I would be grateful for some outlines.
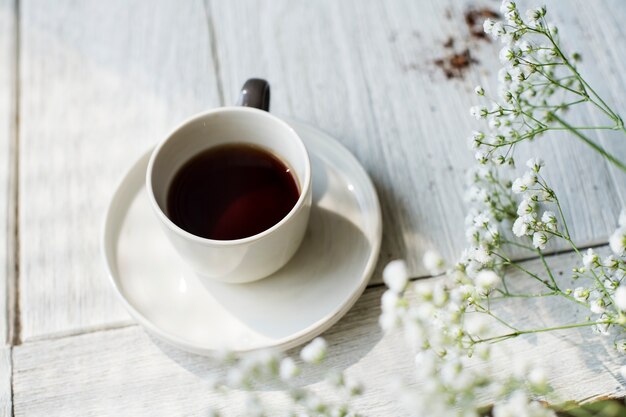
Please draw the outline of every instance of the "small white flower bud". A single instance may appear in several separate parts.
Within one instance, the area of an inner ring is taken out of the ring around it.
[[[526,166],[535,172],[539,172],[542,166],[543,167],[544,166],[544,162],[542,159],[538,158],[531,158],[526,162]]]
[[[327,345],[325,340],[321,337],[317,337],[311,342],[302,349],[300,353],[302,360],[308,363],[319,363],[325,358],[327,350]]]
[[[296,365],[292,358],[286,357],[280,362],[279,373],[280,377],[283,381],[287,381],[291,379],[299,374],[299,369]]]
[[[548,241],[548,236],[543,232],[535,232],[533,235],[533,246],[541,250],[544,250]]]
[[[614,297],[614,301],[617,308],[618,308],[622,311],[626,311],[626,285],[620,285],[615,291]]]
[[[426,269],[433,275],[438,275],[445,271],[445,261],[437,251],[432,250],[428,250],[424,253],[422,262]]]
[[[494,271],[490,270],[482,270],[476,275],[475,281],[476,287],[484,292],[486,292],[492,289],[500,282],[500,278]]]
[[[589,298],[590,292],[589,290],[582,287],[578,287],[574,289],[573,294],[572,294],[575,299],[581,302],[585,302]]]
[[[479,85],[475,87],[474,91],[477,95],[482,96],[484,96],[485,92],[483,88]]]

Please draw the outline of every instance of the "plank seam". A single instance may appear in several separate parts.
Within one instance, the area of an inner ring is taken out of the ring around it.
[[[20,119],[20,51],[21,47],[20,26],[20,0],[15,0],[14,5],[14,64],[13,81],[15,97],[14,102],[14,107],[15,117],[14,121],[13,154],[13,191],[12,195],[13,211],[13,228],[12,232],[13,254],[13,268],[12,272],[9,276],[10,286],[12,286],[12,299],[9,304],[12,313],[10,331],[10,341],[12,345],[18,345],[21,343],[20,336],[21,331],[19,293],[19,258],[20,254],[19,235],[19,145]]]
[[[140,327],[145,330],[140,324],[134,321],[99,327],[94,327],[86,329],[79,329],[75,332],[71,332],[51,334],[41,336],[27,339],[20,344],[24,346],[35,343],[54,341],[73,338],[92,334],[121,330],[136,327]]]

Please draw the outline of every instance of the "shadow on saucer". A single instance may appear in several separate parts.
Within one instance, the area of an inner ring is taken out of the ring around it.
[[[332,320],[337,308],[358,288],[371,250],[371,243],[362,231],[347,219],[336,213],[313,205],[309,229],[301,247],[291,261],[272,277],[257,283],[234,285],[216,283],[210,285],[210,290],[218,301],[234,316],[254,332],[260,335],[275,339],[286,337],[321,321]],[[345,317],[323,334],[329,345],[329,355],[325,366],[305,368],[303,375],[296,380],[296,384],[307,385],[323,379],[329,367],[346,368],[357,362],[369,352],[383,336],[378,324],[380,290],[370,289],[358,300]],[[184,368],[203,379],[211,380],[225,376],[227,369],[215,359],[184,352],[150,336],[155,344],[170,358]],[[263,391],[282,389],[277,385],[266,384],[258,388]],[[298,357],[300,347],[287,351],[293,358]],[[307,280],[318,280],[318,285],[307,285]],[[281,298],[285,300],[285,304],[277,303]]]
[[[228,284],[217,282],[202,282],[219,304],[254,334],[276,341],[290,337],[322,322],[333,321],[337,309],[343,305],[360,286],[371,252],[372,244],[361,230],[343,216],[313,205],[308,230],[300,248],[287,265],[266,279],[246,284]]]

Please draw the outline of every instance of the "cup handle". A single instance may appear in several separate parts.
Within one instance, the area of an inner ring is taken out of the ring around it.
[[[252,107],[266,111],[269,111],[270,103],[270,87],[268,82],[264,79],[252,78],[246,81],[241,89],[237,105],[241,106]]]

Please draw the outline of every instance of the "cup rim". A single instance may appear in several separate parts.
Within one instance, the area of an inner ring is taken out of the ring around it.
[[[281,119],[263,110],[250,107],[236,106],[226,106],[194,114],[179,124],[160,142],[156,146],[151,154],[146,172],[146,186],[150,203],[153,209],[161,221],[171,230],[186,239],[192,240],[193,242],[210,246],[233,246],[245,244],[263,239],[291,220],[298,211],[305,205],[311,185],[311,167],[309,154],[301,138],[291,126]],[[170,141],[184,127],[205,117],[217,113],[232,113],[255,114],[270,118],[283,128],[288,130],[297,140],[305,159],[305,173],[303,178],[299,197],[292,209],[278,222],[271,227],[257,234],[243,238],[230,240],[219,240],[200,237],[185,230],[177,225],[166,215],[157,202],[153,191],[152,174],[156,159],[164,145]]]

